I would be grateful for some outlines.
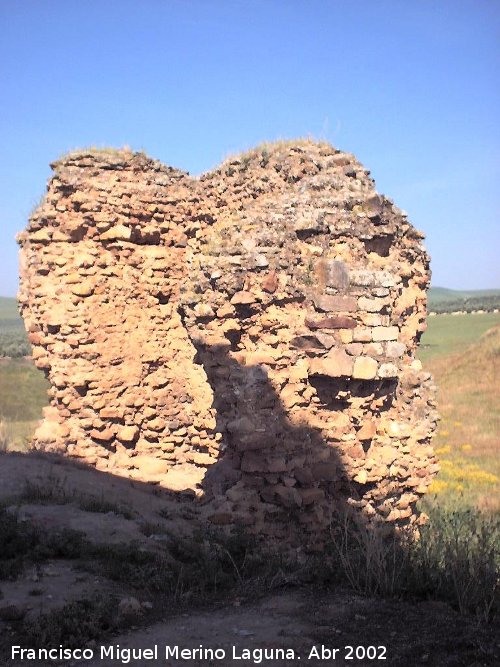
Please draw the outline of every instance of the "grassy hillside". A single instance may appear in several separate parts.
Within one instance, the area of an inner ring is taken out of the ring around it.
[[[500,289],[478,290],[461,291],[438,287],[433,287],[429,290],[428,297],[428,305],[429,311],[440,313],[463,311],[469,312],[479,310],[485,310],[489,312],[495,309],[500,309]]]
[[[428,330],[423,338],[424,347],[419,354],[426,368],[433,374],[438,390],[438,408],[442,418],[433,443],[440,460],[441,471],[431,487],[438,501],[475,505],[483,509],[500,510],[500,492],[498,483],[500,479],[500,394],[498,390],[498,379],[500,372],[500,314],[470,315],[445,315],[430,319]]]
[[[31,361],[24,359],[0,359],[0,419],[4,424],[5,435],[9,444],[9,449],[25,449],[37,422],[42,416],[42,408],[49,403],[47,392],[49,385],[42,372],[37,369]]]
[[[441,357],[462,352],[470,345],[475,342],[489,329],[500,324],[500,313],[483,313],[479,314],[456,315],[445,314],[427,319],[427,330],[422,338],[419,353],[419,357],[424,364],[435,357]]]
[[[488,297],[500,297],[500,289],[476,290],[456,290],[440,287],[431,287],[428,294],[428,298],[429,304],[433,304],[439,302],[466,300],[466,299]]]
[[[31,348],[28,341],[23,322],[18,310],[16,299],[11,297],[0,297],[0,357],[21,357],[31,354]]]
[[[22,320],[19,314],[16,299],[11,297],[0,297],[0,332],[5,332],[10,330],[15,331],[23,330],[24,329]]]

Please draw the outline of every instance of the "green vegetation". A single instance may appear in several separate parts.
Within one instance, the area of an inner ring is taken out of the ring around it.
[[[471,315],[443,315],[430,318],[420,354],[424,367],[432,373],[438,389],[438,408],[442,419],[433,442],[442,470],[429,489],[436,497],[436,502],[454,507],[477,507],[487,510],[496,511],[500,509],[500,492],[498,486],[500,475],[500,459],[498,455],[499,417],[500,411],[498,385],[500,369],[500,314],[475,314]]]
[[[22,320],[19,314],[16,299],[12,297],[0,297],[0,327],[3,329],[23,327]]]
[[[31,354],[31,347],[27,338],[22,319],[19,314],[15,298],[0,297],[0,357],[22,357]]]
[[[127,544],[93,544],[80,532],[68,529],[53,532],[41,529],[27,521],[20,521],[15,512],[0,506],[0,544],[4,545],[0,553],[0,580],[17,578],[26,568],[35,563],[57,558],[79,560],[80,567],[140,591],[150,593],[160,592],[180,603],[195,596],[199,599],[233,589],[240,584],[265,583],[266,588],[284,581],[285,575],[277,576],[284,560],[278,556],[269,556],[256,547],[255,540],[237,529],[231,536],[215,530],[197,531],[188,538],[172,534],[154,550],[149,550],[134,542]],[[16,502],[25,502],[24,496],[20,496]],[[292,577],[292,568],[286,577]],[[50,494],[48,487],[44,499]]]
[[[0,452],[3,452],[7,450],[8,441],[7,434],[7,430],[4,422],[0,418]]]
[[[187,605],[214,602],[228,595],[260,595],[289,581],[301,566],[264,553],[255,547],[254,541],[240,532],[228,536],[214,531],[198,532],[188,539],[171,534],[168,540],[149,550],[139,543],[98,545],[91,542],[81,533],[71,530],[50,531],[40,529],[29,522],[19,520],[15,512],[0,508],[0,580],[14,580],[36,564],[57,559],[71,559],[81,569],[118,584],[121,596],[125,591],[138,596],[147,595],[154,600],[163,617],[166,609],[174,611]],[[37,646],[59,645],[80,646],[91,640],[102,639],[121,622],[116,598],[108,593],[105,603],[102,597],[91,597],[82,601],[72,602],[30,621],[19,623],[16,629],[17,636],[24,642]]]
[[[10,333],[0,333],[0,358],[5,357],[16,358],[25,357],[31,354],[31,347],[25,333],[23,332],[13,331]]]
[[[220,168],[227,170],[230,163],[241,162],[240,171],[245,171],[253,160],[258,161],[262,167],[266,167],[273,153],[280,151],[288,151],[292,148],[296,147],[303,148],[312,145],[318,145],[327,149],[332,149],[332,145],[328,142],[323,140],[318,140],[311,136],[306,137],[301,137],[293,139],[278,139],[274,141],[267,142],[263,142],[255,147],[227,156],[224,160]],[[231,167],[231,173],[227,175],[232,175],[236,172]]]
[[[130,146],[126,145],[118,148],[111,146],[100,146],[93,145],[85,147],[76,148],[61,155],[55,162],[60,162],[77,157],[82,157],[90,155],[100,155],[117,159],[129,159],[135,156],[139,156],[150,159],[147,155],[144,150],[135,151]]]
[[[332,531],[332,547],[333,557],[326,562],[331,569],[330,577],[364,595],[433,599],[448,602],[462,614],[474,614],[486,623],[499,611],[500,535],[500,517],[481,513],[472,509],[450,510],[434,504],[428,523],[421,528],[419,540],[405,539],[404,535],[385,535],[375,530],[358,525],[350,518],[344,517]]]
[[[500,289],[474,290],[456,290],[439,287],[431,287],[428,296],[429,303],[432,305],[436,303],[445,302],[454,302],[458,300],[463,300],[477,298],[481,298],[500,297]]]
[[[15,513],[0,508],[0,542],[5,546],[0,553],[0,579],[15,579],[35,564],[57,559],[72,560],[81,569],[117,583],[120,594],[147,596],[152,601],[150,606],[164,615],[166,609],[172,611],[236,598],[251,600],[281,588],[307,585],[319,591],[347,586],[360,594],[412,600],[433,600],[447,602],[463,615],[474,614],[483,623],[490,621],[498,611],[498,583],[500,523],[476,512],[452,512],[437,510],[417,541],[376,531],[344,517],[332,531],[331,544],[325,553],[298,560],[292,554],[287,558],[268,552],[241,531],[228,535],[214,530],[197,533],[188,538],[171,535],[152,550],[136,543],[96,545],[74,530],[52,532],[38,529],[27,521],[19,521]],[[36,646],[58,645],[73,646],[101,640],[126,622],[120,612],[118,601],[111,588],[106,598],[98,596],[68,603],[35,619],[17,623],[17,640]]]
[[[482,313],[484,314],[457,315],[445,314],[427,318],[427,330],[422,337],[419,352],[419,357],[425,366],[433,358],[442,358],[452,354],[463,352],[473,343],[478,341],[481,336],[489,329],[500,324],[500,313]]]
[[[114,503],[108,500],[103,496],[97,497],[90,494],[78,493],[73,490],[68,488],[63,478],[56,476],[50,476],[46,478],[45,483],[40,483],[27,480],[17,501],[33,504],[47,504],[56,505],[73,504],[85,511],[93,513],[107,513],[111,512],[122,516],[126,519],[132,519],[133,515],[132,511],[126,505]]]
[[[3,423],[4,440],[8,442],[10,449],[24,449],[32,435],[36,422],[42,418],[42,408],[48,404],[47,392],[49,385],[42,372],[36,369],[31,361],[23,358],[31,354],[31,347],[28,341],[23,322],[19,314],[16,299],[4,297],[0,297],[0,419]],[[2,438],[0,438],[0,450],[2,447]]]
[[[40,418],[42,407],[47,404],[47,391],[49,385],[42,372],[35,367],[31,361],[20,359],[6,360],[0,362],[0,413],[6,421],[32,421]]]
[[[48,404],[47,392],[49,385],[42,372],[37,369],[29,359],[0,359],[0,420],[4,422],[5,437],[9,445],[9,449],[21,450],[26,448],[27,441],[31,438],[37,421],[42,418],[42,408]]]
[[[500,544],[500,518],[498,514],[490,514],[471,509],[460,510],[436,509],[431,512],[429,523],[422,529],[420,540],[413,545],[414,557],[413,575],[417,585],[422,592],[449,602],[458,609],[461,614],[475,613],[481,621],[487,622],[500,611],[499,607]]]
[[[42,529],[26,521],[20,521],[14,512],[7,511],[4,507],[0,507],[0,543],[3,547],[0,551],[0,580],[15,579],[22,573],[27,565],[55,558],[73,559],[79,557],[84,545],[84,539],[81,533],[68,529],[57,532],[50,532]]]
[[[67,648],[79,648],[85,646],[89,642],[103,637],[119,627],[117,620],[118,603],[116,598],[96,596],[74,601],[40,616],[35,619],[24,623],[23,632],[23,638],[28,645],[37,648],[44,648],[61,645]]]
[[[439,313],[462,312],[469,312],[482,310],[490,312],[496,309],[500,309],[500,290],[496,289],[484,290],[462,291],[454,290],[438,287],[434,287],[429,290],[428,301],[429,311]]]
[[[90,546],[81,533],[70,529],[54,532],[43,530],[27,521],[20,521],[15,513],[0,507],[0,580],[15,580],[30,566],[55,559],[76,560],[81,561],[83,554],[90,554]],[[101,598],[85,599],[72,602],[60,608],[19,624],[17,631],[22,638],[33,646],[40,647],[62,644],[72,647],[85,645],[88,641],[102,637],[116,624],[116,600],[108,596],[105,600]],[[32,595],[39,595],[38,589],[34,588]]]

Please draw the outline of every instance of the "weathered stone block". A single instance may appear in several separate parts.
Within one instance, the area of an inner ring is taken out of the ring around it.
[[[92,294],[94,290],[94,286],[92,282],[88,281],[84,281],[74,285],[71,289],[72,293],[78,296],[84,297],[88,297]]]
[[[355,297],[322,294],[320,295],[313,295],[313,301],[316,309],[325,312],[339,311],[340,312],[353,312],[357,310],[357,301]]]
[[[335,289],[340,291],[344,291],[348,289],[350,283],[349,278],[349,273],[345,264],[343,261],[326,258],[318,260],[315,267],[315,275],[319,285],[323,287]]]
[[[255,295],[250,292],[246,291],[240,291],[233,295],[230,301],[231,305],[250,305],[255,303],[256,299]]]
[[[139,432],[139,428],[136,426],[125,426],[118,429],[116,436],[120,441],[128,443],[132,442],[137,439]]]
[[[386,271],[361,269],[351,269],[349,272],[349,277],[352,284],[357,286],[372,287],[393,287],[396,283],[394,276],[390,273]]]
[[[372,328],[355,328],[352,334],[352,340],[355,342],[360,342],[367,343],[372,341]]]
[[[374,298],[360,297],[358,300],[358,306],[360,310],[364,310],[371,313],[378,313],[388,306],[388,300],[383,298]]]
[[[100,241],[111,241],[122,240],[127,241],[131,240],[132,232],[131,228],[121,224],[119,224],[100,234]]]
[[[398,369],[396,365],[391,363],[385,363],[380,365],[378,372],[378,376],[381,378],[397,377],[398,373]]]
[[[369,218],[377,217],[382,213],[383,207],[383,198],[379,194],[375,194],[370,196],[366,199],[364,203],[363,208]]]
[[[391,341],[386,344],[386,356],[390,358],[394,358],[401,357],[404,353],[406,349],[405,344],[399,342]]]
[[[326,357],[315,358],[310,360],[309,365],[309,375],[323,375],[331,377],[352,376],[354,362],[352,357],[351,357],[342,350],[331,350]]]
[[[340,316],[336,316],[320,318],[307,316],[305,320],[306,326],[311,329],[354,329],[356,326],[356,320],[348,317]]]
[[[396,341],[399,335],[399,328],[396,326],[389,327],[377,327],[373,328],[372,333],[372,337],[373,341]]]
[[[356,379],[366,379],[368,380],[373,379],[377,376],[378,365],[376,360],[372,358],[368,357],[357,357],[354,362],[352,377]]]

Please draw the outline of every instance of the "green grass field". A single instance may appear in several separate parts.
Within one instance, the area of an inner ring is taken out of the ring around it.
[[[19,314],[16,301],[14,298],[8,297],[0,297],[0,330],[14,329],[18,330],[23,328],[22,321]]]
[[[19,314],[17,303],[14,298],[0,297],[0,357],[22,357],[30,354],[30,346],[24,326],[23,322]]]
[[[422,338],[418,355],[424,365],[432,359],[462,352],[469,346],[478,341],[482,334],[492,327],[500,325],[500,313],[484,313],[480,314],[463,314],[459,315],[445,314],[429,317],[427,321],[427,330]]]
[[[432,373],[438,389],[438,408],[442,418],[433,444],[440,460],[441,470],[430,489],[438,502],[475,506],[481,509],[500,510],[500,504],[500,422],[500,393],[498,387],[498,378],[500,374],[500,314],[441,315],[428,319],[428,329],[422,340],[422,345],[419,355],[426,369]]]
[[[3,422],[9,449],[25,449],[31,437],[37,421],[41,419],[43,407],[48,404],[47,392],[49,385],[42,372],[38,370],[30,360],[22,359],[0,359],[0,418]]]

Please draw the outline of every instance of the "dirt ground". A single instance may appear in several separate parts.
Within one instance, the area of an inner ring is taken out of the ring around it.
[[[369,665],[378,663],[400,667],[416,665],[449,666],[474,666],[498,664],[499,646],[494,642],[492,633],[478,629],[455,614],[445,604],[421,603],[414,606],[401,603],[366,599],[343,592],[318,597],[305,590],[272,595],[254,604],[184,614],[116,638],[113,644],[125,648],[143,649],[158,646],[158,664],[175,666],[186,665],[256,665],[263,655],[262,665]],[[226,657],[219,660],[200,659],[182,660],[180,654],[182,648],[200,648],[222,648]],[[170,647],[170,657],[178,645],[180,657],[165,658],[166,647]],[[282,648],[294,656],[282,659],[276,648]],[[133,664],[140,666],[153,664],[151,660],[136,659]],[[103,664],[100,658],[87,663],[89,667]],[[375,659],[368,659],[365,655],[375,655]],[[275,659],[270,658],[273,648]]]
[[[94,666],[127,664],[127,648],[135,651],[129,663],[137,666],[160,665],[178,666],[187,665],[249,666],[258,664],[271,665],[360,665],[384,664],[393,667],[409,667],[421,665],[436,667],[474,667],[499,665],[500,656],[500,640],[493,627],[480,628],[470,619],[463,619],[445,604],[426,602],[412,605],[399,602],[367,599],[341,591],[317,597],[307,590],[276,593],[251,604],[232,601],[223,608],[211,608],[179,614],[148,626],[131,630],[100,645],[89,644],[95,658],[89,661],[70,661],[57,664]],[[215,660],[207,653],[183,659],[181,650],[201,649],[217,650]],[[35,665],[56,664],[36,661],[6,659],[5,665]],[[149,659],[146,652],[140,657],[140,651],[152,650],[157,649],[157,659]]]
[[[500,664],[500,636],[498,625],[480,625],[475,618],[464,618],[444,603],[426,601],[414,602],[363,598],[342,589],[325,591],[305,586],[285,587],[256,596],[250,592],[194,608],[186,606],[181,610],[162,608],[144,592],[128,589],[93,572],[83,572],[70,560],[52,559],[25,571],[16,581],[0,581],[0,665],[81,665],[87,667],[127,664],[180,666],[185,665],[360,665],[383,664],[398,667],[425,665],[436,667],[480,667]],[[183,503],[126,479],[112,478],[95,471],[45,457],[10,454],[0,456],[0,502],[16,509],[19,517],[51,530],[67,527],[82,531],[92,542],[111,543],[133,542],[141,548],[155,549],[155,539],[170,531],[183,531],[193,520]],[[73,659],[56,662],[11,658],[12,645],[19,641],[19,623],[95,593],[123,598],[125,605],[132,596],[132,606],[128,625],[121,635],[107,637],[102,645],[91,642],[86,647],[94,656],[88,660]],[[95,500],[115,504],[115,510],[104,512],[89,511],[89,488]],[[36,497],[48,480],[60,503],[40,502]],[[156,534],[144,530],[144,525],[154,525]],[[26,501],[26,489],[30,489],[30,502]]]

